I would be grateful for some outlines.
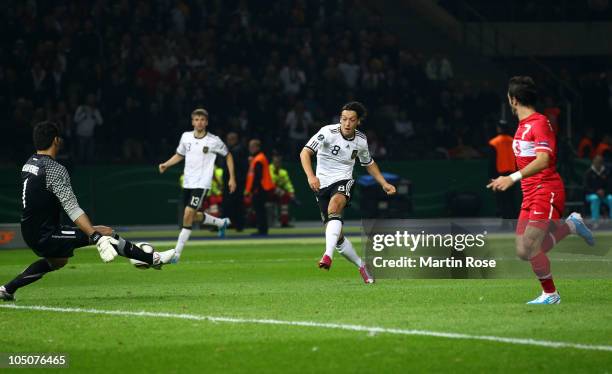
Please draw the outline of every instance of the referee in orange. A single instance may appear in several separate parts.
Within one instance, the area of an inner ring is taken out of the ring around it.
[[[507,176],[517,171],[514,153],[512,148],[513,142],[513,138],[510,134],[510,130],[506,121],[500,120],[497,126],[497,135],[489,140],[489,145],[491,149],[490,158],[489,178],[494,179],[500,176]],[[518,191],[515,185],[505,191],[496,193],[497,213],[504,219],[515,219],[518,214],[517,195]]]

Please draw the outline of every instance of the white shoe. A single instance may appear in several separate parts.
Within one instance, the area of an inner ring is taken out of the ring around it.
[[[543,292],[540,296],[535,299],[531,301],[527,302],[527,304],[559,304],[561,301],[560,295],[556,291],[553,293],[547,293]]]
[[[595,242],[593,235],[590,229],[586,225],[581,215],[576,212],[572,212],[566,220],[570,229],[573,234],[576,234],[584,239],[586,243],[590,246],[594,246]]]
[[[151,267],[157,270],[161,270],[161,269],[164,264],[168,264],[171,263],[175,256],[176,251],[173,247],[172,249],[161,252],[154,252],[153,255],[153,263]]]

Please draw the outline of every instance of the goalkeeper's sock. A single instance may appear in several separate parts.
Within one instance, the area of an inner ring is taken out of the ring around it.
[[[336,249],[337,249],[339,253],[352,263],[358,267],[362,267],[363,263],[362,259],[358,256],[352,244],[348,239],[349,238],[344,237],[339,244],[336,245]]]
[[[14,294],[16,290],[20,288],[30,284],[40,279],[47,273],[55,270],[46,259],[39,259],[30,265],[20,274],[11,281],[4,286],[6,291],[11,294]]]
[[[181,254],[184,248],[185,243],[187,242],[190,236],[192,231],[191,228],[189,228],[183,227],[178,237],[178,239],[175,248],[175,255],[179,257],[180,257]]]
[[[329,220],[326,226],[326,230],[325,234],[326,240],[326,247],[325,254],[331,258],[333,257],[334,250],[340,236],[342,229],[342,220],[335,218],[330,220]]]
[[[207,225],[211,225],[215,226],[219,228],[223,226],[224,224],[224,219],[218,218],[206,213],[204,213],[204,215],[203,224]]]
[[[125,257],[145,262],[148,264],[153,264],[153,253],[148,253],[144,251],[129,241],[115,234],[112,236],[119,241],[116,249],[118,254]]]

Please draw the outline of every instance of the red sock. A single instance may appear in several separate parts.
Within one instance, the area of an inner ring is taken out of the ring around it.
[[[542,287],[545,293],[552,293],[556,291],[556,289],[552,277],[550,266],[550,260],[544,252],[540,252],[530,260],[533,271],[540,281]]]
[[[541,251],[546,253],[552,249],[555,245],[566,237],[570,234],[570,229],[566,222],[562,222],[557,224],[554,231],[549,232],[545,237],[542,243],[541,247]]]

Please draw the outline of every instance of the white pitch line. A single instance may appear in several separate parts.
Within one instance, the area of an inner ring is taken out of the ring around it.
[[[478,335],[410,329],[391,328],[335,323],[323,323],[311,321],[292,321],[268,319],[258,319],[222,317],[188,314],[179,314],[159,312],[108,310],[38,306],[25,306],[10,304],[0,304],[0,308],[71,313],[76,313],[123,316],[169,318],[202,321],[248,324],[281,325],[290,326],[309,327],[362,332],[402,335],[424,336],[453,339],[488,341],[518,345],[538,346],[552,348],[570,348],[582,350],[588,350],[612,352],[612,345],[595,345],[555,341],[482,335]]]

